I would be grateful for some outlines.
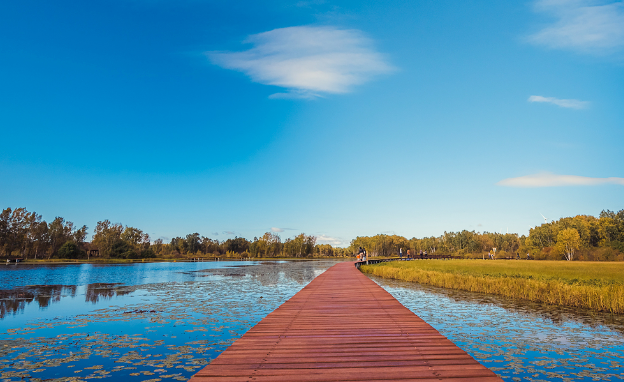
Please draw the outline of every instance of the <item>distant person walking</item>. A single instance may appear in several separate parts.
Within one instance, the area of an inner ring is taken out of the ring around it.
[[[403,256],[402,248],[400,248],[399,252],[399,256],[401,260]]]

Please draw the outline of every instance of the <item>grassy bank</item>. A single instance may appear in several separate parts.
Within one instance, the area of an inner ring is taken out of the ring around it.
[[[382,277],[414,282],[446,288],[500,295],[507,297],[564,306],[578,307],[621,314],[624,314],[624,263],[584,262],[549,261],[532,261],[432,260],[427,261],[393,262],[362,266],[363,272]]]

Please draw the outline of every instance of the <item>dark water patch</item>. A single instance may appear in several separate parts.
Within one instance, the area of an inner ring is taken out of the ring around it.
[[[110,299],[115,296],[122,296],[131,292],[120,287],[123,283],[95,283],[93,284],[89,284],[86,286],[85,297],[85,301],[91,302],[96,305],[100,298],[106,299]]]
[[[0,319],[4,318],[8,313],[14,315],[23,313],[27,305],[34,303],[41,309],[47,308],[52,304],[59,303],[61,299],[69,297],[73,298],[77,296],[78,290],[84,290],[85,301],[96,305],[100,299],[110,299],[115,296],[122,296],[130,292],[120,287],[121,283],[97,283],[87,285],[81,288],[75,285],[33,285],[22,287],[17,287],[11,290],[0,290]]]
[[[61,297],[68,296],[74,297],[76,294],[77,287],[73,285],[29,285],[10,290],[0,290],[0,320],[7,314],[16,314],[24,311],[26,305],[36,302],[40,308],[46,308],[52,303],[60,301]]]

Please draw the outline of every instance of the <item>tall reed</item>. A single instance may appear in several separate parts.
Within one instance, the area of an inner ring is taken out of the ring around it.
[[[600,285],[585,285],[571,284],[563,280],[543,280],[519,277],[495,277],[487,275],[474,275],[463,273],[457,273],[425,270],[414,267],[406,267],[394,266],[390,263],[374,265],[364,265],[360,268],[363,272],[386,278],[415,282],[445,288],[499,295],[511,298],[527,300],[557,305],[583,308],[620,314],[624,314],[624,285],[620,284]]]

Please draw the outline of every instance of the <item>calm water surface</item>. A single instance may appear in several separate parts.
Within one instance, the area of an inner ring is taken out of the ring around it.
[[[0,381],[81,381],[100,379],[137,381],[186,380],[225,349],[251,327],[296,293],[314,278],[336,262],[330,261],[307,261],[303,262],[241,262],[157,263],[120,265],[10,265],[0,267]]]
[[[494,371],[506,381],[615,381],[624,380],[624,316],[612,315],[517,301],[475,293],[449,290],[393,280],[370,277],[406,306],[484,365]]]
[[[105,378],[109,380],[148,381],[186,380],[225,349],[237,338],[335,262],[314,261],[310,262],[247,262],[161,263],[122,265],[12,265],[0,267],[0,381],[83,381]],[[373,278],[402,303],[507,381],[605,381],[624,380],[624,317],[558,308],[514,301],[473,293],[447,290],[403,282]]]

